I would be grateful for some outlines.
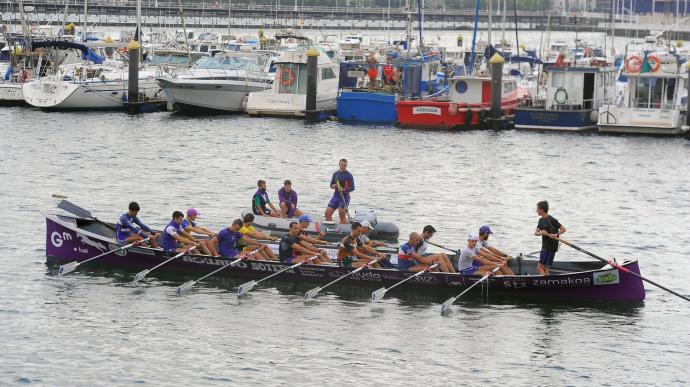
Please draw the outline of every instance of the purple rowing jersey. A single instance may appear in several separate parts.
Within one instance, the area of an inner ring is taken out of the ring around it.
[[[193,221],[188,221],[187,219],[183,219],[182,223],[181,224],[182,229],[185,230],[189,227],[196,227],[196,223]]]
[[[354,191],[355,188],[354,179],[351,173],[347,171],[343,172],[337,171],[333,174],[330,185],[336,184],[336,180],[343,189],[342,195],[336,188],[332,197],[328,204],[328,207],[334,209],[341,208],[348,208],[350,200],[350,192]]]
[[[175,251],[179,246],[178,241],[173,237],[179,235],[183,230],[181,224],[177,224],[174,220],[168,223],[165,227],[162,234],[162,246],[164,251]]]
[[[131,217],[127,213],[121,215],[116,224],[116,237],[118,241],[122,242],[132,235],[137,234],[142,236],[142,230],[152,233],[151,229],[140,221],[137,216]],[[139,226],[140,227],[136,227],[135,224]]]
[[[236,256],[238,252],[236,246],[238,241],[242,238],[242,234],[239,232],[234,232],[228,228],[224,228],[224,229],[217,233],[216,238],[217,236],[219,246],[218,250],[221,256],[226,257],[232,258]]]
[[[294,209],[297,208],[297,195],[296,191],[292,190],[287,194],[283,186],[278,192],[279,203],[286,203],[288,210],[287,216],[292,217],[294,214]]]

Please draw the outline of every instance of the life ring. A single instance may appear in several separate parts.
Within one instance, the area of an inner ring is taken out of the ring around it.
[[[391,82],[393,80],[394,72],[394,67],[391,65],[384,65],[382,69],[384,77],[387,82]]]
[[[637,73],[640,71],[642,63],[642,59],[638,56],[637,55],[633,55],[633,56],[628,57],[625,62],[625,66],[626,70],[630,73]]]
[[[661,66],[661,62],[660,58],[656,55],[652,54],[647,57],[647,62],[650,64],[651,68],[650,72],[656,72],[660,67]],[[651,65],[652,61],[655,64]]]
[[[554,100],[557,104],[562,105],[566,104],[568,100],[568,94],[565,88],[561,87],[559,87],[554,94]],[[560,95],[563,98],[559,98]]]
[[[284,66],[278,74],[281,86],[289,87],[293,84],[295,79],[295,75],[293,71],[289,68],[285,67]]]

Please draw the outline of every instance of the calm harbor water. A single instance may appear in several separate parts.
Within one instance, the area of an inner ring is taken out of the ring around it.
[[[283,179],[290,178],[299,194],[300,206],[315,216],[321,216],[330,195],[328,183],[340,157],[347,158],[357,183],[352,205],[376,208],[379,219],[397,222],[403,235],[432,223],[439,231],[436,242],[458,247],[468,234],[484,224],[492,224],[495,245],[514,254],[538,250],[540,241],[532,235],[537,219],[534,210],[537,200],[549,199],[553,215],[567,227],[569,240],[603,256],[639,258],[642,274],[690,296],[688,257],[690,250],[690,142],[683,139],[519,132],[429,132],[383,127],[351,126],[330,122],[307,126],[298,120],[254,119],[242,116],[191,118],[162,113],[131,117],[118,113],[46,113],[32,109],[0,108],[1,243],[0,269],[0,385],[25,384],[66,385],[114,385],[140,383],[150,385],[420,385],[672,385],[690,383],[690,304],[648,285],[645,304],[635,306],[561,302],[541,303],[474,297],[462,299],[448,318],[439,316],[441,298],[419,294],[392,295],[375,308],[370,305],[367,291],[341,289],[321,295],[313,306],[301,303],[306,287],[277,283],[260,287],[239,302],[233,292],[236,281],[212,280],[181,298],[173,294],[181,279],[152,277],[141,288],[130,287],[131,273],[80,271],[63,278],[52,277],[45,266],[45,222],[39,211],[55,205],[51,193],[62,193],[104,220],[114,220],[132,199],[142,204],[141,219],[151,226],[162,227],[174,210],[195,206],[203,215],[203,224],[218,230],[248,208],[257,178],[266,179],[273,198]],[[557,260],[591,259],[563,246]]]

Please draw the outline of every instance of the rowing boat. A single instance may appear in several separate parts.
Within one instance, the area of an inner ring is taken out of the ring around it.
[[[536,273],[536,260],[514,259],[510,266],[516,272],[516,276],[494,276],[488,279],[487,285],[496,294],[506,294],[510,297],[585,299],[640,302],[646,297],[642,281],[631,275],[597,262],[557,262],[552,268],[550,276],[540,276],[524,273]],[[46,246],[47,264],[53,267],[73,261],[80,262],[119,247],[111,224],[70,214],[46,213]],[[136,246],[104,256],[85,265],[131,271],[135,271],[150,268],[173,256],[157,249]],[[478,281],[480,277],[445,273],[425,273],[402,285],[397,289],[438,290],[456,293]],[[185,255],[160,269],[160,274],[187,275],[204,274],[216,268],[229,265],[232,259],[199,255]],[[351,269],[333,265],[304,265],[281,275],[281,281],[323,284],[348,273]],[[360,271],[341,282],[352,286],[377,288],[394,284],[414,274],[393,269],[372,269]],[[224,270],[219,275],[251,279],[260,278],[286,268],[286,263],[246,260]],[[630,260],[620,264],[629,270],[639,273],[637,260]]]

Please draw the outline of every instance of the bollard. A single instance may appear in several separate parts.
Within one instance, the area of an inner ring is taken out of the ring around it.
[[[128,83],[128,112],[135,115],[138,111],[139,105],[139,87],[138,83],[139,75],[139,62],[141,46],[137,40],[131,40],[128,45],[129,63],[128,70],[129,68]]]
[[[502,115],[502,109],[501,105],[502,97],[502,71],[504,63],[503,57],[496,52],[491,58],[489,62],[491,69],[491,107],[489,116],[493,119],[499,119]]]
[[[307,51],[307,82],[306,105],[305,116],[308,121],[317,121],[319,112],[316,109],[316,101],[318,74],[318,60],[320,52],[314,48],[312,48]]]

